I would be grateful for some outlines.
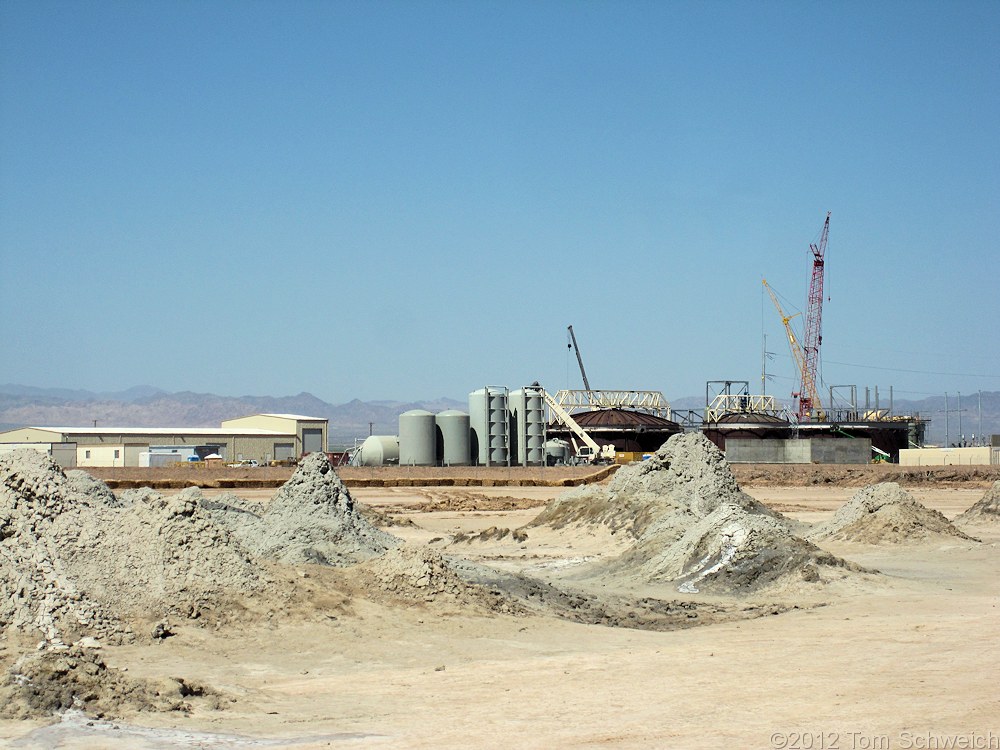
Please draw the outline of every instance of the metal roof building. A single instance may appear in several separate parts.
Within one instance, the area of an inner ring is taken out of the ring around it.
[[[148,454],[176,454],[179,460],[217,454],[225,461],[252,459],[262,462],[295,459],[306,453],[327,450],[328,420],[316,417],[282,414],[260,414],[223,421],[220,428],[196,427],[60,427],[38,426],[24,427],[0,433],[0,452],[12,450],[16,447],[45,448],[64,466],[143,466],[143,455]],[[76,445],[75,456],[67,450],[67,443]]]

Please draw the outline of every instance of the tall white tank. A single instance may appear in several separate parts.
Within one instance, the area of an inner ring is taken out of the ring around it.
[[[522,466],[545,465],[545,452],[544,445],[546,436],[545,407],[542,387],[533,385],[509,392],[509,405],[511,414],[510,427],[511,435],[510,440],[512,459]]]
[[[487,466],[502,465],[509,465],[508,416],[508,391],[506,387],[489,386],[470,393],[469,397],[471,434],[473,443],[472,452],[478,464]]]
[[[352,462],[356,465],[367,466],[379,466],[398,463],[399,457],[399,438],[395,436],[383,436],[373,435],[365,439],[359,448],[357,454]]]
[[[439,412],[435,417],[437,445],[437,454],[441,464],[445,466],[468,466],[472,461],[470,442],[470,415],[464,412],[453,410]]]
[[[436,432],[435,417],[431,412],[417,409],[405,412],[399,416],[399,465],[404,466],[432,466],[436,464]]]

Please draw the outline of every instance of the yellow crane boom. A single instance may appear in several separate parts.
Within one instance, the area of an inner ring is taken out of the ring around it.
[[[810,399],[812,404],[819,409],[820,401],[815,388],[815,383],[803,377],[806,366],[806,359],[802,348],[798,341],[789,321],[800,313],[789,316],[785,314],[773,290],[764,278],[762,282],[781,318],[785,328],[791,352],[799,373],[800,380],[811,392],[806,394],[796,393],[791,394],[800,399],[803,395]]]

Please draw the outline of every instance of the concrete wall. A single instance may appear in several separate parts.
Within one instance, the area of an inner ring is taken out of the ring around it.
[[[900,450],[899,465],[916,466],[957,465],[990,465],[994,460],[991,455],[993,452],[989,446],[981,447],[904,449]]]
[[[841,439],[837,438],[825,438],[823,439],[811,439],[811,462],[825,464],[866,464],[871,462],[872,457],[871,440],[867,438]]]
[[[824,463],[835,464],[868,464],[871,459],[871,442],[868,438],[842,439],[829,438],[788,440],[778,439],[735,439],[731,438],[726,441],[726,457],[730,463],[763,463],[786,464]]]

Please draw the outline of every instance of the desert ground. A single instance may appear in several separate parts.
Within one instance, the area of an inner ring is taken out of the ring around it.
[[[185,711],[141,711],[100,719],[71,710],[59,716],[0,721],[0,745],[13,748],[372,748],[565,747],[669,748],[904,748],[1000,746],[1000,524],[988,521],[960,526],[970,538],[937,536],[890,545],[831,540],[817,542],[823,550],[857,565],[861,571],[820,587],[782,586],[746,593],[680,593],[675,586],[622,577],[578,576],[575,571],[624,553],[627,540],[599,525],[537,526],[529,525],[566,488],[530,486],[458,487],[355,487],[350,493],[388,533],[445,556],[553,583],[587,600],[554,603],[550,611],[508,612],[447,597],[368,596],[359,583],[324,565],[294,565],[301,587],[280,613],[212,623],[200,619],[170,621],[173,637],[101,647],[102,659],[134,678],[181,678],[189,684],[208,686],[218,697],[211,704],[194,699]],[[782,472],[737,470],[742,491],[806,529],[822,526],[857,492],[860,481],[781,482]],[[948,476],[901,483],[918,502],[953,520],[985,496],[990,477]],[[274,488],[206,488],[201,493],[208,499],[230,492],[266,505]],[[13,647],[0,641],[0,657],[13,658]]]

